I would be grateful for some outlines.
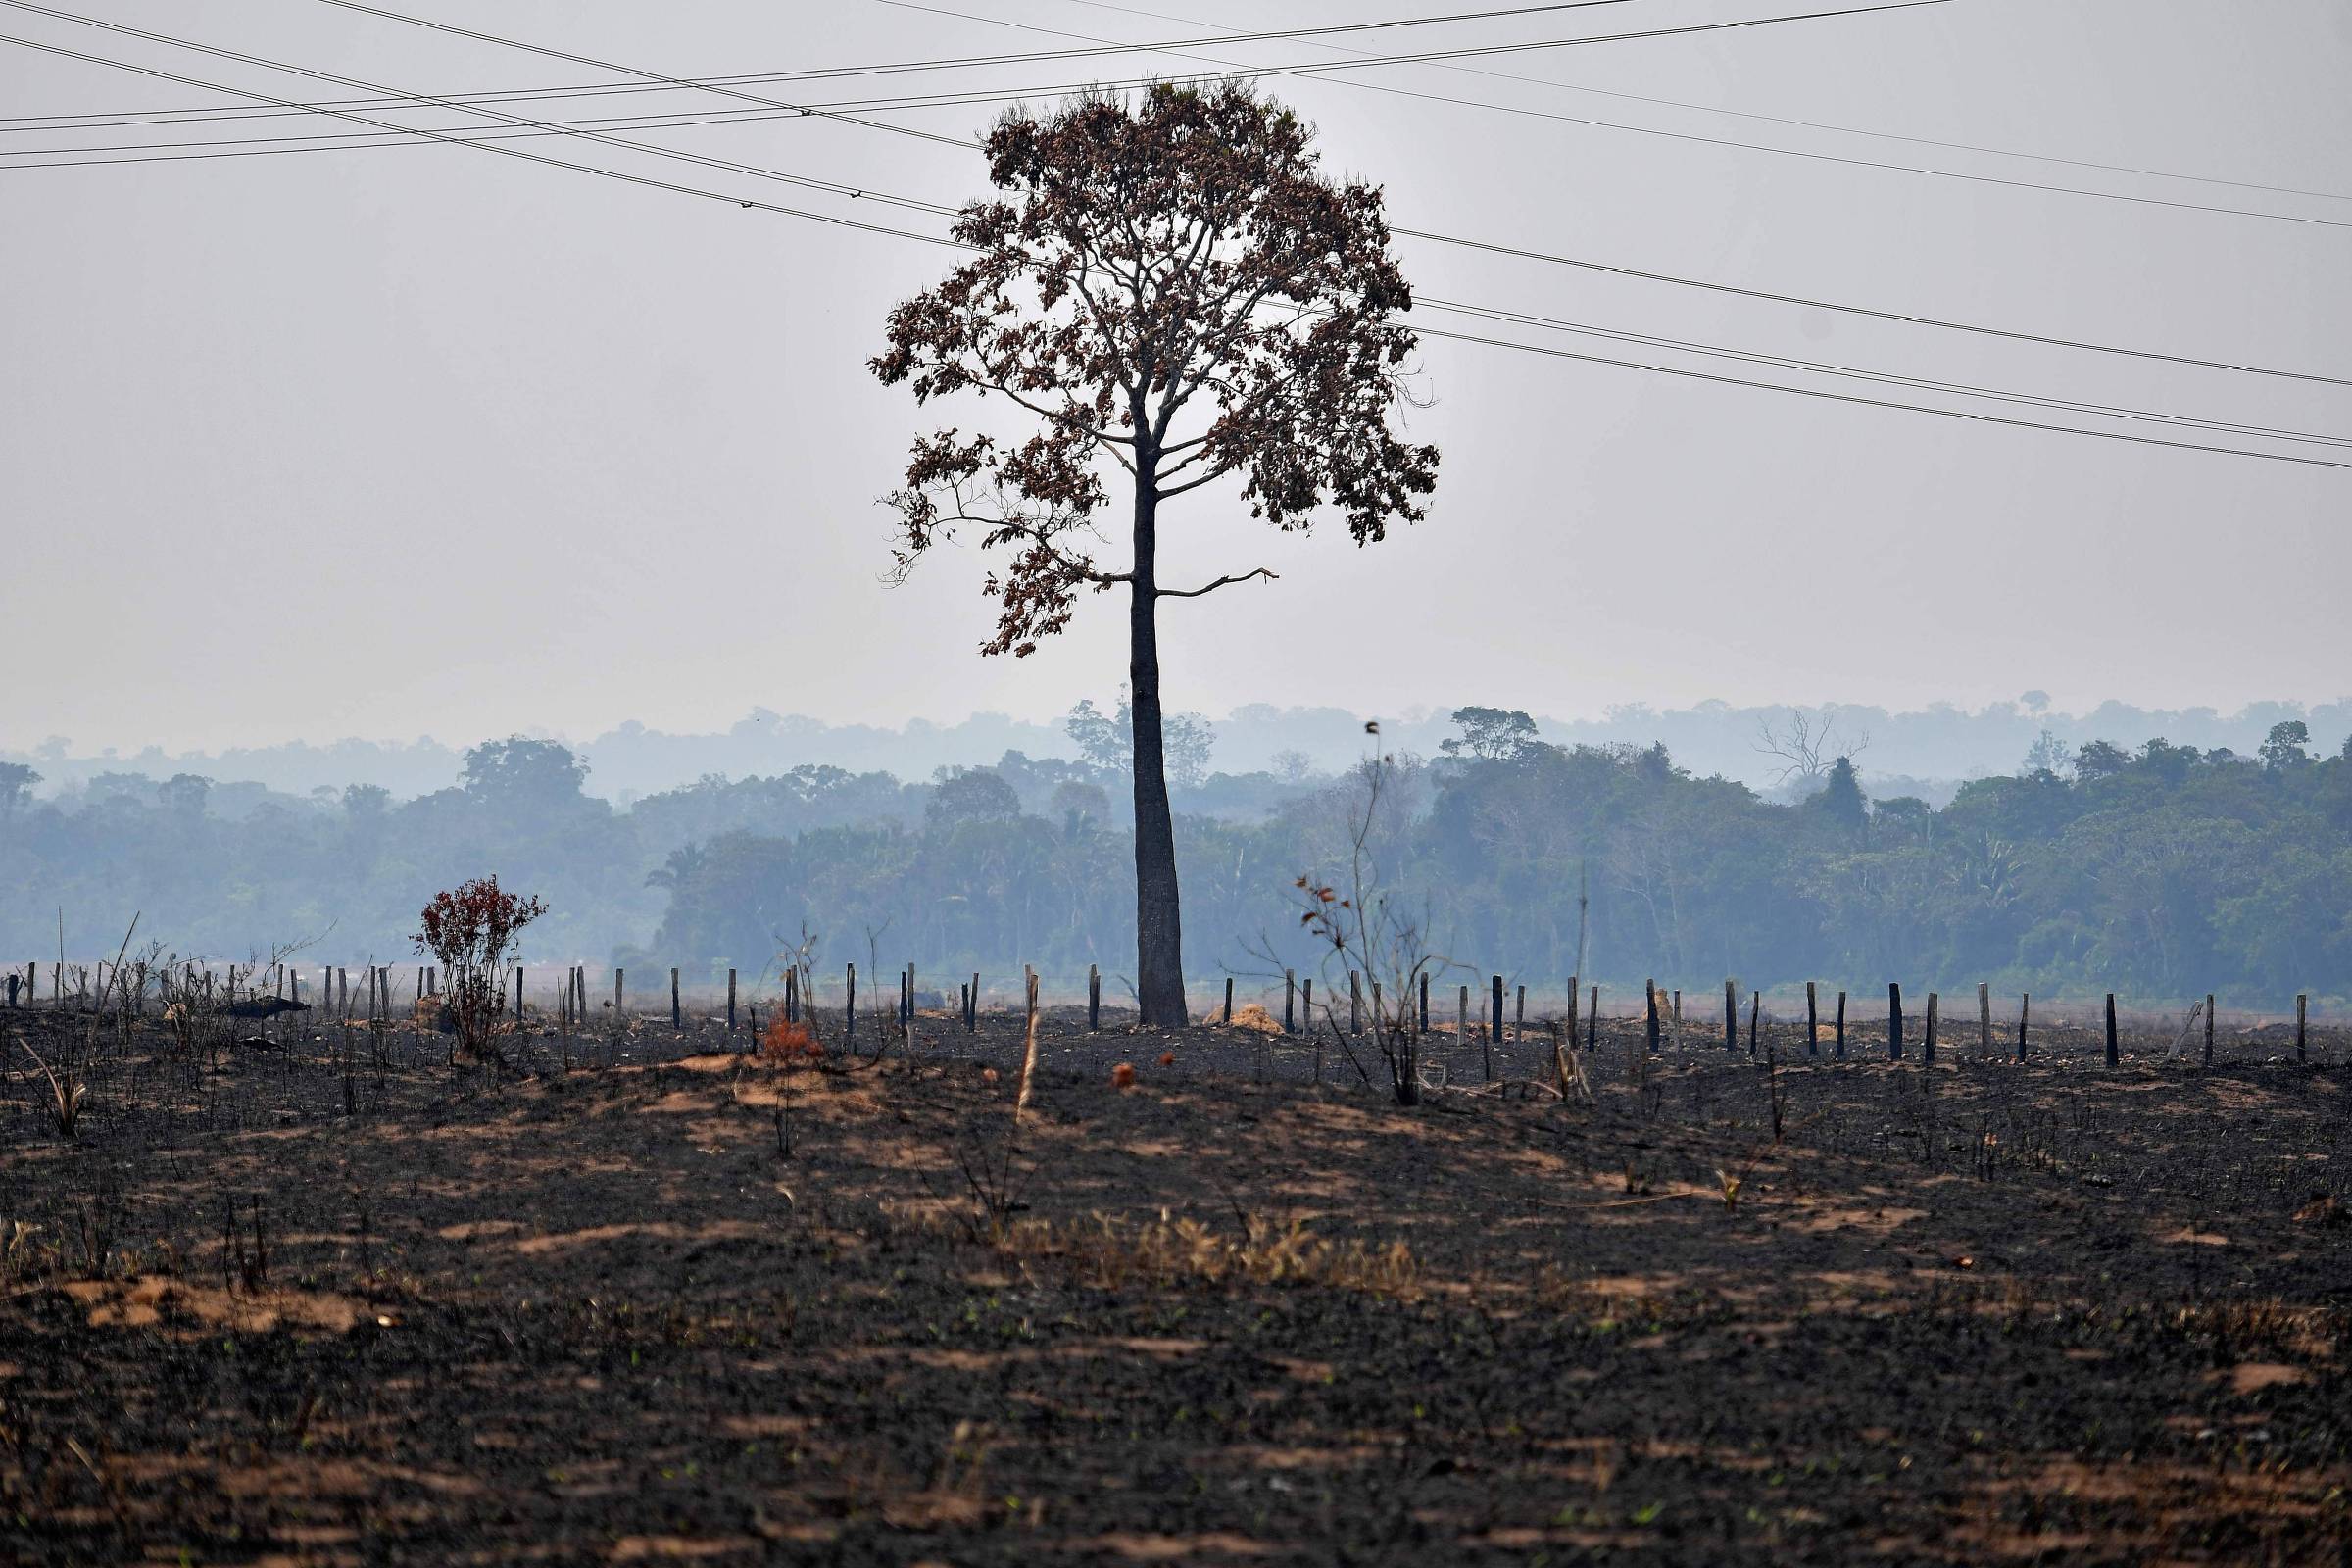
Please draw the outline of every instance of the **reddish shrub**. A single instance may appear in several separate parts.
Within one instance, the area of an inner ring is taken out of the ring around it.
[[[771,1063],[788,1067],[813,1065],[823,1060],[826,1051],[806,1026],[777,1015],[762,1033],[761,1044],[763,1057]]]

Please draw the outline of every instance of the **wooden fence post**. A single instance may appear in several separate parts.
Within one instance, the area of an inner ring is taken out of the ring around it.
[[[733,967],[729,967],[727,974],[726,1029],[731,1034],[735,1032],[737,1025],[737,970]]]
[[[1351,1036],[1361,1034],[1361,975],[1351,968],[1348,972],[1349,996],[1348,1031]]]
[[[2107,993],[2105,999],[2105,1064],[2111,1068],[2119,1065],[2120,1059],[2117,1025],[2115,993]]]
[[[1844,1059],[1846,1055],[1845,1024],[1847,993],[1841,989],[1838,994],[1835,1026],[1835,1054],[1838,1059]]]
[[[1936,1041],[1938,994],[1931,990],[1928,996],[1925,1018],[1923,1046],[1923,1065],[1934,1066]]]
[[[1748,1054],[1752,1059],[1757,1055],[1760,1012],[1760,989],[1751,993],[1751,1004],[1748,1034]]]
[[[673,965],[669,975],[673,1031],[682,1031],[682,1012],[680,991],[680,970]]]
[[[1568,988],[1567,1044],[1573,1050],[1578,1044],[1578,1019],[1581,977],[1572,975]]]
[[[1429,1034],[1430,1024],[1430,976],[1425,969],[1419,976],[1418,1016],[1418,1028],[1421,1035]]]
[[[2298,1064],[2307,1062],[2307,993],[2298,993],[2296,1000],[2296,1049]]]
[[[1595,983],[1590,987],[1587,1020],[1587,1036],[1588,1052],[1596,1051],[1599,986]]]
[[[1100,1019],[1101,979],[1098,964],[1090,963],[1088,981],[1088,1029],[1090,1033],[1099,1031]]]
[[[2214,1056],[2215,1025],[2215,995],[2210,993],[2206,995],[2205,1004],[2203,1064],[2207,1067],[2212,1067]]]
[[[1888,982],[1888,1048],[1890,1060],[1900,1060],[1902,1056],[1902,1025],[1901,999],[1899,983]]]
[[[1725,1012],[1725,1048],[1728,1053],[1736,1053],[1738,1045],[1738,1029],[1736,993],[1737,985],[1736,979],[1728,978],[1724,983]]]
[[[1224,1003],[1222,1012],[1222,1022],[1229,1027],[1233,1019],[1233,1002],[1234,980],[1228,975],[1224,985]]]
[[[1296,1033],[1296,1012],[1297,985],[1295,971],[1285,968],[1285,995],[1284,1031],[1286,1035]]]
[[[1818,1056],[1818,999],[1816,982],[1808,980],[1805,986],[1808,1026],[1807,1056]]]
[[[976,1032],[977,998],[979,989],[980,974],[975,971],[971,976],[966,1007],[966,1024],[967,1034]]]
[[[845,1043],[854,1040],[856,1014],[857,974],[854,962],[847,962],[845,972],[845,1003],[844,1035]]]
[[[525,976],[524,966],[517,964],[514,971],[514,1019],[518,1026],[524,1020],[524,1009],[523,995]]]
[[[1301,1011],[1307,1032],[1317,1040],[1317,1049],[1320,1053],[1320,1037],[1316,1035],[1312,1013],[1312,992],[1313,982],[1311,977],[1300,982],[1300,1002]]]
[[[1031,1103],[1033,1080],[1038,1058],[1039,1004],[1039,981],[1035,970],[1025,967],[1024,985],[1026,1015],[1024,1053],[1015,1104],[1015,1117]]]
[[[1481,1033],[1483,1081],[1492,1082],[1494,1077],[1493,1060],[1493,1048],[1499,1029],[1501,1009],[1501,979],[1496,975],[1494,982],[1490,1023]],[[1465,1009],[1467,991],[1466,985],[1463,989]]]
[[[1503,1038],[1504,1016],[1504,978],[1497,973],[1492,977],[1489,1035],[1489,1044],[1499,1044]]]
[[[1978,995],[1980,1017],[1980,1055],[1982,1059],[1989,1059],[1992,1048],[1992,1025],[1988,983],[1979,982]]]
[[[1652,1054],[1659,1051],[1660,1031],[1660,1021],[1656,988],[1654,979],[1647,979],[1645,983],[1645,1049]]]
[[[2028,1058],[2028,1034],[2030,1010],[2030,994],[2021,994],[2021,1000],[2016,1050],[2016,1060],[2023,1064]]]
[[[1468,1041],[1467,1026],[1467,1007],[1468,986],[1464,984],[1459,987],[1457,1002],[1457,1046],[1466,1045]]]

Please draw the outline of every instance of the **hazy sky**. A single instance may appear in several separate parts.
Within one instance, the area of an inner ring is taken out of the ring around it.
[[[1033,660],[976,658],[992,619],[972,553],[942,555],[886,590],[888,490],[913,432],[946,421],[864,372],[886,310],[944,271],[949,253],[451,146],[0,172],[0,748],[63,732],[83,747],[603,728],[630,716],[669,729],[718,728],[758,705],[838,720],[1054,713],[1124,677],[1123,615],[1107,598]],[[1215,491],[1175,504],[1165,527],[1176,579],[1270,564],[1282,580],[1169,607],[1163,640],[1172,705],[1338,704],[1372,712],[1469,700],[1573,715],[1617,703],[1992,700],[2040,687],[2065,707],[2330,699],[2352,688],[2352,474],[1857,408],[1432,341],[1413,431],[1445,449],[1430,520],[1361,553],[1337,529],[1279,539]],[[2174,210],[1713,146],[1291,77],[1267,83],[1317,122],[1330,165],[1385,183],[1396,223],[1749,286],[2180,354],[2352,376],[2352,228]],[[1418,91],[1832,154],[2352,221],[2352,6],[2337,0],[1963,0],[1924,10],[1469,61],[1542,84],[1424,65],[1351,74]],[[1420,291],[1579,321],[2097,403],[2352,435],[2352,390],[2112,359],[1760,303],[1399,240]],[[1414,5],[1141,0],[1183,23],[1069,0],[947,0],[978,21],[874,3],[411,0],[417,13],[669,74],[714,74],[1050,48],[1066,41],[1003,23],[1134,40],[1415,15]],[[579,84],[604,74],[304,0],[68,0],[67,8],[417,92]],[[812,119],[633,134],[740,161],[952,204],[983,189],[978,154]],[[232,103],[234,99],[0,44],[0,112],[12,117]],[[1640,0],[1620,7],[1337,39],[1380,51],[1560,37],[1812,8],[1769,0]],[[288,97],[349,96],[324,84],[0,8],[0,31]],[[2343,196],[2295,195],[1950,150],[1570,91],[1555,83]],[[789,98],[1051,84],[1138,74],[1131,58],[753,89]],[[825,211],[891,220],[888,209],[556,137],[510,145]],[[9,150],[334,128],[232,122],[0,136]],[[1505,336],[1808,384],[1873,388],[1524,330]],[[893,116],[946,133],[977,131],[992,112],[967,106]],[[1331,55],[1263,41],[1207,51],[1259,67]],[[520,108],[552,115],[687,106],[650,97]]]

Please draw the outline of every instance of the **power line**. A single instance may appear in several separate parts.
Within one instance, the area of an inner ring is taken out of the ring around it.
[[[594,165],[576,163],[484,141],[468,140],[429,131],[415,131],[347,111],[319,110],[361,123],[421,135],[457,146],[479,146],[485,151],[520,159],[536,164],[621,180],[635,185],[733,204],[740,208],[758,210],[858,230],[959,249],[967,248],[943,237],[760,201]],[[251,89],[231,86],[13,35],[0,34],[0,41],[84,62],[116,68],[185,85],[251,97],[260,101],[295,107],[294,102]]]
[[[1779,294],[1763,289],[1746,289],[1731,284],[1609,264],[1577,256],[1566,256],[1451,235],[1423,228],[1389,228],[1399,237],[1466,247],[1495,254],[1616,275],[1742,297],[1840,313],[1949,331],[1957,331],[2073,350],[2197,368],[2325,385],[2352,385],[2347,379],[2254,365],[2238,365],[2229,360],[2203,360],[2139,348],[2123,348],[2112,343],[2089,343],[2079,338],[2064,338],[1964,322],[1859,306],[1793,294]],[[421,137],[431,133],[416,127],[401,127],[392,131],[321,131],[314,136],[251,136],[247,139],[178,143],[126,143],[119,148],[82,148],[85,154],[106,151],[134,151],[144,145],[171,148],[208,148],[215,146],[242,147],[242,143],[281,143],[285,141],[330,141],[337,146],[265,146],[254,151],[190,151],[167,158],[81,158],[13,166],[20,170],[57,170],[83,165],[122,165],[125,163],[181,163],[208,158],[264,158],[280,153],[360,153],[403,146],[429,146]],[[777,117],[749,111],[683,112],[670,116],[611,116],[617,129],[690,129],[706,124],[740,124]],[[511,141],[554,133],[540,129],[483,129],[479,127],[446,127],[441,141]],[[0,158],[42,158],[43,152],[27,153],[0,153]],[[353,136],[390,136],[390,141],[353,141]],[[10,165],[0,165],[0,172],[10,172]],[[625,71],[625,66],[612,66],[617,71]],[[2217,428],[2237,428],[2234,424]]]
[[[1765,153],[1818,163],[1911,173],[1968,183],[2080,196],[2094,200],[2334,228],[2352,228],[2352,221],[2107,191],[2090,188],[1785,147],[1625,122],[1323,74],[1327,72],[1351,69],[1350,65],[1253,68],[1229,61],[1214,63],[1256,75],[1304,74],[1386,95],[1556,122],[1582,125],[1694,144]],[[1075,83],[1027,89],[1014,95],[847,100],[838,106],[879,113],[930,108],[1001,104],[1075,90],[1087,85]],[[988,24],[1064,36],[1086,36],[940,7],[910,5],[907,0],[880,1]],[[1418,57],[1365,57],[1353,66],[1440,62],[1455,56],[1435,54]],[[1110,84],[1119,88],[1145,84],[1140,81]],[[2328,193],[2315,193],[2336,200],[2351,199]],[[1196,81],[1208,78],[1194,76],[1169,79]],[[1511,52],[1513,46],[1497,46],[1494,52]]]
[[[1448,72],[1578,93],[1855,136],[2155,178],[2162,178],[2330,201],[2352,201],[2349,194],[2071,157],[1822,122],[1555,80],[1524,74],[1447,63],[1438,68]],[[1216,27],[1215,24],[1096,0],[1066,0],[1093,9],[1198,26]],[[1315,42],[1310,46],[1342,53],[1367,54],[1334,43]],[[1087,36],[1001,22],[1000,24],[1063,36]],[[1237,29],[1224,28],[1218,43],[1241,41]],[[1753,150],[1780,152],[1785,149],[1760,147]]]
[[[613,136],[603,132],[564,126],[494,110],[480,111],[512,123],[582,138],[631,151],[645,152],[730,172],[860,199],[870,195],[864,188]],[[380,84],[47,7],[28,0],[0,0],[12,8],[295,75],[302,75],[380,94],[395,91]],[[940,204],[876,192],[871,198],[888,205],[953,218],[956,210]],[[463,113],[462,107],[425,94],[401,95]],[[385,128],[385,122],[367,122]]]
[[[1921,413],[1975,421],[2263,460],[2352,469],[2352,464],[2286,454],[2225,447],[2021,419],[1744,379],[1673,367],[1611,358],[1418,325],[1410,328],[1422,336],[1494,346],[1546,356],[1858,405]],[[594,166],[573,163],[483,142],[486,151],[523,158],[531,162],[624,180],[630,183],[707,199],[735,202],[739,207],[800,218],[958,249],[968,248],[951,239],[732,197],[728,194]],[[262,102],[291,104],[291,100],[26,39],[0,34],[0,42],[11,42],[65,57],[116,68],[209,90],[240,94]],[[2214,426],[2207,422],[2135,411],[2117,411],[2124,416],[2177,424]],[[1545,318],[1516,317],[1523,321],[1571,331],[1587,329]],[[1479,307],[1449,307],[1495,318],[1514,319],[1515,314]],[[380,127],[408,130],[347,112],[336,112],[338,117]],[[2059,407],[2050,400],[2027,400],[2023,395],[1969,393]],[[1740,352],[1699,345],[1682,345],[1702,352],[1739,356]],[[1835,373],[1875,374],[1809,366],[1803,362],[1785,362]],[[476,145],[473,140],[438,136],[460,146]],[[2333,440],[2280,432],[2284,439]],[[100,23],[116,31],[137,31]],[[21,0],[0,0],[4,3],[21,5]],[[273,67],[298,73],[301,68]]]
[[[1901,411],[2003,426],[2038,430],[2123,442],[2325,467],[2352,470],[2352,462],[2216,446],[2114,431],[2042,422],[1755,380],[1691,369],[1625,360],[1437,328],[1414,327],[1419,336],[1484,345],[1543,356],[1859,406]]]
[[[1508,323],[1674,350],[1822,374],[1957,394],[2000,402],[2092,414],[2135,421],[2197,428],[2323,446],[2352,448],[2352,438],[2186,416],[2165,414],[1836,365],[1804,359],[1695,342],[1567,320],[1546,316],[1426,297],[1415,297],[1415,307]]]
[[[2329,385],[2352,385],[2344,378],[2094,343],[1741,287],[1407,227],[1392,229],[1399,235],[1554,265],[1905,323],[2116,356]],[[708,88],[710,83],[663,77],[616,63],[598,61],[523,41],[368,7],[373,14],[523,51],[685,86]],[[961,147],[971,143],[876,122],[857,121],[871,128],[920,135]],[[168,159],[126,158],[82,159],[74,162],[109,164],[183,160],[175,157]],[[394,124],[386,132],[402,137],[432,134]],[[714,116],[684,122],[689,124],[734,122]],[[265,154],[211,153],[182,155],[186,157],[261,156]],[[71,167],[66,161],[21,167],[36,168]],[[270,153],[315,150],[304,148],[274,148]],[[1004,24],[1035,31],[1053,31],[1017,24]],[[802,113],[798,106],[780,106],[787,112]],[[457,135],[435,136],[438,140],[459,140]],[[413,103],[415,98],[395,98],[392,102]],[[487,132],[464,140],[489,139]],[[743,120],[772,117],[745,114]],[[321,105],[317,112],[333,113]]]
[[[2336,386],[2352,386],[2352,379],[2076,340],[1743,287],[1405,227],[1392,227],[1393,234],[1553,265],[1779,303],[1832,311],[1872,318],[2122,357]]]
[[[1552,3],[1378,21],[1250,32],[1238,37],[1216,36],[1139,43],[1093,39],[1087,48],[944,58],[843,67],[814,68],[763,79],[814,80],[921,73],[1137,53],[1162,52],[1215,42],[1285,41],[1330,35],[1485,21],[1634,3],[1634,0],[1556,0]],[[352,0],[320,0],[323,4],[493,42],[501,41],[494,36]],[[604,66],[637,75],[656,75],[624,67]],[[602,65],[583,57],[565,55],[576,63]]]
[[[1554,3],[1351,24],[1240,33],[1221,28],[1218,36],[1135,43],[1087,37],[1088,47],[951,57],[704,78],[680,78],[614,65],[550,48],[536,50],[552,57],[645,77],[666,86],[719,90],[735,84],[839,79],[1058,61],[1123,54],[1172,52],[1203,43],[1296,40],[1323,35],[1456,24],[1633,3],[1629,0],[1558,0]],[[218,110],[94,112],[83,116],[0,117],[0,125],[18,120],[135,119],[150,123],[197,122],[215,119],[256,118],[274,112],[235,107]],[[325,4],[488,42],[511,42],[493,34],[351,0],[320,0]],[[452,101],[522,101],[529,98],[582,96],[660,89],[618,84],[593,84],[575,88],[531,89],[526,92],[448,95]],[[333,106],[365,109],[395,107],[401,100],[377,98],[336,101]],[[75,128],[49,123],[28,128]]]
[[[1849,134],[1876,136],[1897,141],[2153,177],[2175,179],[2323,200],[2352,201],[2352,195],[2258,182],[2178,172],[1885,132],[1619,92],[1456,65],[1440,56],[1376,56],[1363,51],[1344,51],[1359,56],[1353,63],[1336,63],[1324,67],[1259,68],[1184,51],[1193,40],[1173,40],[1156,43],[1121,44],[1084,34],[932,6],[906,4],[906,0],[878,0],[884,3],[983,24],[1054,36],[1082,39],[1100,47],[1090,50],[1051,51],[861,67],[826,68],[791,73],[749,74],[702,78],[667,77],[651,73],[633,73],[650,78],[647,83],[606,84],[489,93],[446,95],[445,102],[469,106],[683,89],[722,91],[733,83],[792,81],[917,70],[943,70],[960,67],[1122,52],[1161,52],[1256,74],[1304,74],[1399,63],[1433,63],[1444,69],[1566,90],[1591,93]],[[1354,88],[1406,98],[1693,143],[1838,165],[2022,189],[2184,211],[2336,227],[2352,226],[2346,222],[2267,211],[2139,196],[2050,182],[2006,178],[1719,137],[1550,112],[1336,76],[1329,78]],[[988,104],[1081,89],[1086,83],[1064,83],[1025,90],[1013,96],[941,95],[915,100],[890,99],[848,100],[836,105],[776,105],[793,113],[827,118],[956,146],[959,139],[909,126],[891,124],[844,112],[849,108],[863,108],[881,112],[903,112],[909,109]],[[1538,7],[1501,12],[1459,13],[1449,17],[1405,19],[1396,22],[1261,33],[1228,33],[1207,42],[1245,42],[1256,39],[1304,37],[1308,34],[1513,15]],[[243,118],[275,117],[279,111],[233,109],[210,112],[141,111],[100,112],[79,119],[122,119],[144,116],[136,123],[185,123]],[[350,0],[323,0],[328,3],[488,41],[512,42],[493,35],[375,7],[350,4]],[[67,122],[76,117],[20,117],[37,123],[12,125],[0,119],[0,134],[13,130],[68,130],[87,127]],[[401,107],[400,99],[324,100],[317,107]],[[1539,42],[1532,44],[1494,46],[1502,52],[1567,46],[1562,42]],[[1102,9],[1178,21],[1186,20],[1120,6],[1098,6]],[[97,158],[80,161],[99,165],[137,162],[143,160]],[[1584,41],[1611,41],[1655,34],[1624,34]],[[1794,18],[1713,24],[1727,26],[1758,24],[1764,21],[1811,19]],[[586,58],[543,49],[553,57],[577,60]],[[58,162],[37,167],[73,167],[72,163]],[[52,150],[59,153],[111,148]],[[1588,3],[1613,3],[1617,0],[1584,0]],[[1072,0],[1080,4],[1097,4],[1099,0]],[[1130,87],[1153,78],[1119,84]],[[1343,49],[1338,45],[1316,44],[1327,49]],[[1918,3],[1940,3],[1936,0],[1914,0]],[[699,123],[724,123],[713,119]]]
[[[1223,62],[1210,63],[1258,75],[1305,74],[1501,54],[1510,54],[1839,18],[1954,3],[1950,0],[1881,0],[1877,3],[1829,10],[1595,35],[1536,40],[1463,48],[1363,56],[1353,60],[1260,68]],[[865,67],[820,68],[803,72],[706,78],[679,78],[637,71],[663,87],[697,87],[714,91],[735,83],[830,79],[1037,61],[1045,62],[1095,55],[1142,52],[1177,52],[1194,44],[1221,41],[1212,38],[1150,44],[1119,44],[1094,39],[1101,47]],[[1627,0],[1576,0],[1572,3],[1500,12],[1463,13],[1448,17],[1251,34],[1221,40],[1232,42],[1294,38],[1316,32],[1334,32],[1517,14],[1534,10],[1565,10],[1596,5],[1631,3]],[[445,99],[426,94],[399,94],[452,107],[472,106],[493,102],[656,90],[660,87],[601,84],[578,88],[541,89],[499,95],[454,95]],[[485,41],[505,42],[494,35],[346,0],[321,1]],[[197,112],[114,112],[113,118],[162,114],[171,118],[137,121],[144,123],[195,122],[214,119],[256,118],[233,110]],[[137,29],[19,0],[0,0],[23,10],[149,37]],[[993,102],[1047,93],[1063,93],[1092,83],[1064,83],[1025,89],[1013,94],[972,95],[971,102]],[[880,97],[869,101],[894,107],[912,107],[932,100],[958,101],[963,94]],[[866,102],[853,101],[846,104],[774,105],[807,114],[821,115]],[[325,101],[297,108],[392,107],[379,100]],[[84,128],[55,122],[82,117],[24,117],[47,122],[19,128],[41,129]],[[1154,76],[1100,85],[1117,89],[1145,86],[1168,78]],[[298,73],[364,88],[368,83],[320,72]],[[227,51],[213,51],[271,67],[275,63]],[[588,63],[585,57],[541,49],[556,57]],[[943,14],[986,23],[996,19],[966,17],[963,13],[939,11]],[[917,11],[937,8],[906,6]]]
[[[1827,20],[1949,4],[1954,0],[1883,0],[1867,5],[1604,34],[1366,56],[1352,60],[1269,66],[1244,66],[1219,61],[1220,73],[1188,76],[1146,76],[1111,82],[1047,84],[1020,89],[920,94],[844,101],[844,106],[908,108],[1018,102],[1028,98],[1083,90],[1115,91],[1220,79],[1238,70],[1254,76],[1300,76],[1383,67],[1557,50],[1594,44],[1622,42]],[[882,0],[902,8],[988,23],[990,19],[901,0]]]

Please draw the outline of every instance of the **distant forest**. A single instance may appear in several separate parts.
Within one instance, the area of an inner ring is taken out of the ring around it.
[[[1433,950],[1547,992],[1579,970],[1609,985],[1825,982],[1866,993],[1891,980],[1960,994],[1976,982],[2077,998],[2112,989],[2145,1003],[2222,992],[2239,1005],[2278,1005],[2299,989],[2339,1006],[2352,989],[2352,741],[2322,757],[2304,720],[2280,720],[2251,755],[2151,741],[2040,746],[2031,767],[1968,782],[1941,808],[1903,795],[1871,800],[1845,758],[1796,746],[1779,799],[1679,766],[1663,745],[1547,745],[1525,713],[1463,708],[1433,757],[1394,754],[1368,848],[1384,889],[1424,916]],[[497,740],[466,752],[459,784],[402,802],[372,784],[296,796],[190,775],[100,774],[63,804],[36,797],[37,769],[0,762],[0,961],[54,960],[62,936],[69,963],[112,954],[128,920],[177,953],[230,958],[308,937],[310,962],[414,961],[407,937],[429,894],[481,871],[545,898],[552,912],[529,933],[525,962],[683,968],[697,981],[735,965],[751,980],[807,938],[820,965],[906,963],[943,980],[978,969],[998,982],[1025,962],[1062,979],[1101,963],[1114,996],[1135,950],[1123,739],[1117,716],[1083,709],[1070,719],[1079,760],[1005,755],[995,767],[944,769],[925,783],[816,765],[651,793],[624,809],[586,792],[587,764],[552,741]],[[1319,961],[1298,924],[1297,879],[1344,873],[1366,770],[1208,773],[1205,725],[1173,736],[1188,968],[1198,986]]]

